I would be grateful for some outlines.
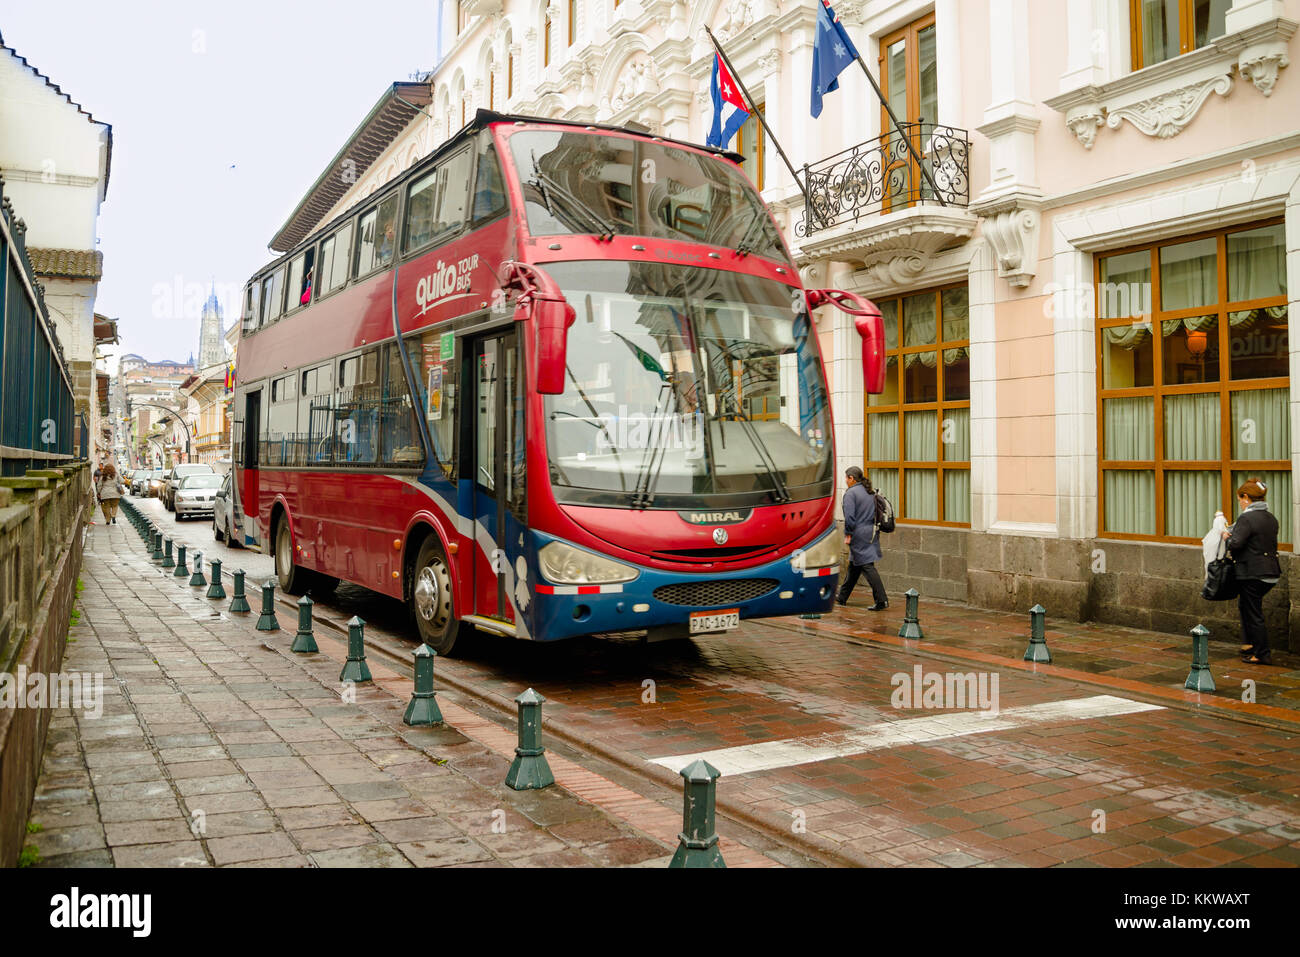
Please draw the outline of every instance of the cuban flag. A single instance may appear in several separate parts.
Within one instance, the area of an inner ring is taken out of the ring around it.
[[[735,81],[722,61],[721,55],[715,52],[711,83],[711,93],[713,105],[713,116],[712,125],[706,141],[707,145],[725,149],[744,123],[749,119],[750,113]]]

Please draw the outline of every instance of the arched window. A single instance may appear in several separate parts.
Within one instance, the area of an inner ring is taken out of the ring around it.
[[[567,46],[572,46],[576,40],[577,32],[577,22],[578,0],[568,0]]]
[[[553,23],[551,18],[546,18],[544,22],[543,41],[543,63],[544,67],[549,65],[551,61]]]
[[[488,108],[493,111],[496,106],[495,100],[496,76],[495,63],[490,57],[487,64],[488,82]]]

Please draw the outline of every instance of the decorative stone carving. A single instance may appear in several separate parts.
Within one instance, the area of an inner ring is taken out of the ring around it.
[[[781,55],[779,50],[774,49],[760,56],[757,60],[757,64],[761,73],[765,77],[771,77],[777,74],[780,64]]]
[[[1208,98],[1214,94],[1227,96],[1233,88],[1232,75],[1222,75],[1202,82],[1141,101],[1135,104],[1110,110],[1107,117],[1107,126],[1117,130],[1125,119],[1147,135],[1167,139],[1178,135],[1188,126]]]
[[[974,213],[959,208],[920,206],[884,217],[873,217],[820,232],[802,245],[801,256],[813,259],[822,258],[861,263],[874,286],[899,288],[914,284],[926,271],[935,253],[966,241],[973,235],[978,219]]]
[[[1101,109],[1094,105],[1090,105],[1069,114],[1066,121],[1067,125],[1085,149],[1091,150],[1095,142],[1099,129],[1105,125],[1105,118]]]
[[[1239,61],[1239,71],[1243,77],[1248,78],[1265,97],[1271,96],[1281,70],[1287,67],[1290,61],[1285,52],[1273,52],[1255,56]]]
[[[558,0],[549,0],[544,10],[545,19],[550,22],[554,22],[558,23],[558,19],[560,15],[560,5]]]
[[[726,11],[726,18],[715,32],[719,39],[725,41],[735,37],[753,22],[753,6],[754,0],[729,0]]]
[[[983,233],[996,256],[1000,276],[1018,289],[1028,287],[1036,274],[1038,241],[1041,220],[1036,203],[1024,197],[1012,196],[976,209],[983,221]]]

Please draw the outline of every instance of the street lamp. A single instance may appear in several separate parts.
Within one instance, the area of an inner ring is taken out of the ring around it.
[[[192,460],[191,446],[192,440],[191,434],[188,425],[185,421],[176,411],[160,405],[145,402],[135,401],[134,405],[157,409],[171,416],[179,422],[185,430],[186,438],[186,457],[187,461]]]

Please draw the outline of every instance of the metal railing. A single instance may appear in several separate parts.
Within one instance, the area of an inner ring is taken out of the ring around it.
[[[796,235],[806,237],[841,224],[922,205],[942,205],[964,208],[970,203],[969,163],[971,150],[968,131],[923,121],[903,124],[901,133],[895,131],[804,167],[804,181],[811,203],[796,226]],[[929,170],[938,192],[929,185],[919,165]]]
[[[77,424],[73,383],[54,324],[51,320],[25,246],[26,224],[17,216],[7,196],[0,203],[0,474],[7,476],[21,475],[28,469],[71,463],[75,458],[88,458],[90,438],[85,418]],[[5,184],[0,176],[0,197]]]

